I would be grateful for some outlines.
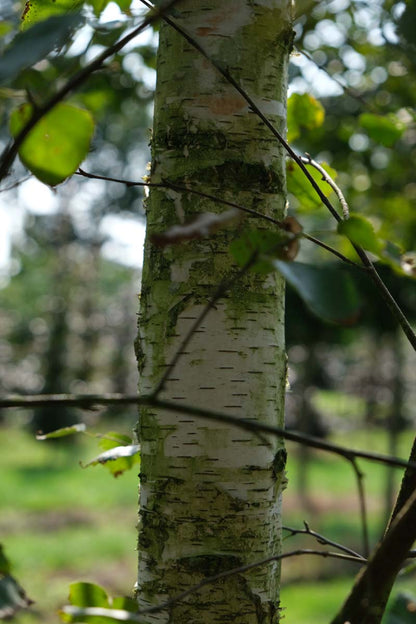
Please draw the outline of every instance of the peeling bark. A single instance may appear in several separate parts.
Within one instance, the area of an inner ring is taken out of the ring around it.
[[[281,493],[284,482],[284,442],[273,438],[267,441],[235,428],[147,408],[141,410],[137,431],[142,455],[140,494],[139,559],[137,597],[140,608],[156,605],[184,591],[206,577],[281,552]],[[235,201],[280,219],[284,216],[285,198],[284,154],[270,133],[248,109],[245,102],[205,59],[174,31],[163,24],[160,34],[151,177],[152,183],[167,180]],[[286,370],[283,323],[284,289],[281,278],[250,273],[234,283],[197,330],[165,385],[162,397],[276,425],[282,425]],[[160,248],[152,244],[152,237],[174,225],[192,220],[200,213],[223,213],[224,207],[207,199],[170,190],[152,189],[147,205],[147,227],[137,347],[141,392],[152,392],[181,341],[221,280],[237,272],[228,251],[229,244],[246,227],[265,227],[250,218],[207,239],[190,240],[178,246]],[[279,0],[261,1],[185,0],[178,4],[178,22],[221,62],[268,114],[282,133],[285,128],[287,64],[292,39],[289,2]],[[274,624],[279,621],[279,565],[275,563],[218,582],[164,611],[144,616],[143,623],[203,623]]]

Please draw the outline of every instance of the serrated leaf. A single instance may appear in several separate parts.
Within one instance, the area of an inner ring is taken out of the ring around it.
[[[359,214],[351,213],[349,218],[338,223],[337,229],[339,233],[346,236],[355,244],[375,254],[380,255],[385,246],[385,243],[376,233],[373,225],[371,221]]]
[[[365,129],[369,137],[378,143],[386,147],[390,147],[401,137],[404,132],[406,127],[404,123],[397,118],[394,114],[390,114],[383,116],[370,113],[364,113],[360,115],[359,120],[360,125]]]
[[[321,206],[322,202],[318,195],[305,175],[298,165],[292,161],[288,161],[286,170],[287,176],[287,186],[288,192],[294,196],[299,204],[298,211],[307,210],[315,210]],[[332,188],[326,181],[322,180],[322,176],[313,166],[306,165],[310,173],[320,187],[323,194],[327,197],[333,192]],[[320,164],[330,177],[335,180],[337,176],[337,172],[326,163],[322,162]]]
[[[21,28],[24,30],[39,22],[46,20],[53,16],[62,15],[75,12],[82,6],[84,0],[27,0],[22,15],[22,21]]]
[[[35,25],[26,31],[17,35],[8,46],[0,58],[0,84],[3,84],[15,78],[22,70],[32,66],[40,60],[44,58],[54,49],[63,45],[68,39],[73,30],[84,21],[80,13],[52,17]]]
[[[52,439],[64,437],[78,433],[83,432],[87,430],[86,424],[82,423],[78,423],[71,426],[66,427],[55,430],[45,434],[40,433],[36,434],[36,439],[41,441],[49,439]]]
[[[54,186],[62,182],[74,173],[85,158],[88,153],[94,129],[93,118],[89,112],[73,105],[64,103],[59,103],[46,115],[42,118],[30,132],[19,150],[19,156],[24,164],[38,179],[46,184]],[[30,119],[33,109],[31,104],[26,103],[11,113],[10,126],[11,133],[15,137]]]
[[[324,123],[325,112],[321,103],[312,96],[308,94],[302,94],[294,93],[288,98],[287,117],[287,140],[290,142],[300,136],[303,128],[310,130],[320,127]]]
[[[286,262],[275,260],[274,265],[296,291],[305,303],[314,314],[326,321],[346,326],[353,324],[357,320],[360,310],[360,302],[357,290],[351,276],[339,266],[329,265],[316,266],[297,262]]]

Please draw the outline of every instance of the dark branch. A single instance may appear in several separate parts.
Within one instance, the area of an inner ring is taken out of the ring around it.
[[[389,528],[407,501],[416,489],[416,471],[406,469],[402,481],[399,492],[389,523]],[[409,461],[416,462],[416,439],[415,437],[410,455]]]
[[[355,458],[351,460],[351,464],[354,471],[356,478],[357,488],[359,501],[360,511],[360,515],[362,528],[363,544],[363,548],[364,556],[368,558],[370,550],[370,544],[368,530],[367,511],[365,494],[364,487],[364,476],[362,472],[359,468]]]
[[[58,395],[41,395],[11,396],[0,398],[0,408],[31,408],[49,405],[64,405],[88,409],[92,409],[98,406],[113,405],[127,405],[131,404],[152,406],[178,413],[187,414],[200,418],[229,424],[251,432],[268,434],[276,436],[314,448],[341,456],[350,461],[354,458],[360,458],[400,468],[408,468],[416,471],[416,461],[410,462],[396,457],[392,457],[368,451],[358,451],[327,442],[314,437],[252,420],[248,420],[222,413],[157,398],[152,395],[141,396],[135,395],[109,394],[97,395],[82,395],[60,394]]]
[[[200,590],[204,587],[226,578],[240,574],[256,568],[261,567],[273,562],[293,557],[305,555],[316,556],[323,558],[334,558],[353,562],[362,565],[366,563],[366,560],[359,556],[334,552],[309,549],[298,549],[288,552],[271,556],[259,561],[249,564],[237,567],[223,572],[214,576],[209,577],[173,598],[161,604],[137,612],[138,616],[161,611],[181,601]]]
[[[158,19],[163,16],[164,12],[174,6],[178,0],[168,0],[159,8],[151,7],[152,11],[142,22],[142,23],[127,35],[111,46],[106,49],[89,64],[81,70],[60,89],[44,104],[33,109],[32,116],[15,138],[13,142],[6,147],[0,159],[0,180],[6,177],[13,162],[25,138],[37,123],[60,102],[64,100],[69,94],[81,86],[89,77],[94,72],[101,68],[104,62],[111,56],[119,51],[146,28]]]
[[[216,290],[193,323],[176,350],[158,384],[152,394],[156,398],[162,391],[168,379],[186,348],[197,330],[210,311],[215,305],[218,300],[224,297],[233,284],[249,270],[256,260],[258,253],[254,253],[248,261],[236,274],[219,284]]]
[[[208,54],[204,48],[186,31],[175,21],[164,14],[163,20],[183,36],[186,41],[202,54],[225,79],[228,83],[232,85],[248,104],[250,109],[258,116],[300,168],[312,186],[322,202],[327,208],[338,223],[343,220],[332,204],[322,191],[319,185],[313,177],[302,160],[257,105],[254,101],[225,68]],[[363,249],[354,244],[352,245],[364,266],[368,269],[370,277],[376,286],[394,318],[396,319],[414,350],[416,351],[416,335],[405,315],[382,280],[373,264]],[[150,3],[146,0],[140,0],[145,6],[151,7]]]
[[[363,556],[351,549],[326,537],[323,535],[311,529],[310,528],[308,523],[305,520],[304,523],[305,529],[298,529],[286,526],[282,526],[282,530],[290,532],[289,538],[296,535],[309,535],[315,538],[319,544],[324,545],[332,546],[345,553],[350,555],[361,559],[366,563],[366,559]]]
[[[410,550],[416,538],[416,490],[398,513],[383,538],[375,548],[365,568],[359,573],[353,588],[342,608],[330,624],[343,624],[348,621],[363,624],[379,624],[382,619],[390,592],[397,576],[404,562],[408,558]]]
[[[223,205],[235,208],[256,218],[268,221],[279,227],[282,227],[282,221],[278,220],[242,205],[224,199],[215,195],[204,192],[191,188],[166,181],[160,183],[142,182],[89,173],[80,168],[75,174],[90,179],[95,179],[123,184],[127,187],[140,186],[138,187],[161,188],[165,188],[180,192],[193,194],[216,202]],[[354,262],[335,249],[311,235],[303,232],[299,236],[321,247],[341,260],[361,270],[365,270],[363,266]]]

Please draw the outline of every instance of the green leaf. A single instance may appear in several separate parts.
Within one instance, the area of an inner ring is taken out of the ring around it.
[[[416,46],[416,32],[414,26],[416,22],[416,4],[414,0],[409,0],[406,3],[406,7],[397,23],[397,30],[400,36],[404,39],[406,43],[412,46]]]
[[[108,624],[111,622],[123,622],[126,624],[144,624],[143,620],[129,610],[117,609],[111,609],[100,607],[86,607],[64,606],[60,611],[60,615],[62,620],[67,623],[79,624],[82,623]]]
[[[383,240],[377,236],[371,221],[359,214],[351,213],[350,218],[339,222],[337,229],[339,233],[346,236],[355,244],[375,254],[379,255],[384,248],[385,244]]]
[[[94,123],[91,114],[85,110],[66,103],[59,103],[49,113],[42,118],[30,132],[19,150],[19,155],[24,165],[41,181],[52,186],[59,184],[75,172],[88,153],[94,129]],[[11,113],[10,126],[11,133],[15,137],[30,119],[33,109],[31,104],[26,103]]]
[[[359,118],[360,125],[365,129],[369,137],[378,143],[386,147],[390,147],[401,137],[404,132],[406,127],[404,123],[398,119],[396,115],[390,114],[384,116],[367,113],[362,113]]]
[[[5,575],[0,578],[0,619],[8,619],[14,616],[16,612],[21,609],[28,608],[33,602],[27,596],[25,592],[16,580],[15,578],[9,575]]]
[[[156,50],[154,46],[150,45],[142,45],[137,48],[137,52],[142,56],[143,61],[147,67],[156,70]]]
[[[99,17],[104,10],[106,8],[110,1],[114,1],[119,7],[122,12],[129,15],[131,14],[130,9],[131,4],[133,0],[87,0],[88,4],[92,7],[95,15]]]
[[[87,582],[75,582],[70,585],[69,600],[72,605],[83,607],[94,606],[108,608],[110,607],[110,600],[106,591],[101,586]]]
[[[351,325],[356,321],[360,311],[360,303],[357,290],[351,277],[341,266],[327,265],[316,266],[297,262],[286,262],[275,260],[274,265],[296,291],[311,311],[319,317],[326,321],[347,326]]]
[[[80,25],[84,21],[80,13],[67,15],[52,17],[35,25],[26,31],[17,35],[12,41],[0,57],[0,84],[3,84],[15,78],[19,73],[22,70],[32,66],[40,60],[46,57],[48,53],[64,44],[68,39],[75,28]]]
[[[112,601],[112,607],[115,609],[120,609],[134,613],[136,613],[138,608],[137,603],[134,599],[126,596],[120,596],[118,597],[114,597]]]
[[[29,607],[34,602],[28,598],[24,590],[10,573],[11,571],[11,564],[4,552],[2,544],[0,544],[0,619],[8,619],[13,617],[18,610]]]
[[[100,586],[92,583],[84,582],[78,582],[70,584],[69,600],[72,606],[65,607],[60,611],[61,619],[65,622],[88,622],[92,624],[108,624],[109,619],[100,615],[95,615],[83,616],[88,608],[108,609],[111,608],[111,600],[104,589]],[[82,618],[76,616],[82,616]]]
[[[415,620],[416,606],[416,596],[409,593],[403,593],[398,594],[392,603],[388,611],[383,619],[383,623],[388,624],[414,624]]]
[[[338,224],[338,233],[347,236],[351,242],[369,251],[378,257],[380,261],[391,266],[391,267],[397,274],[415,277],[416,273],[414,269],[414,259],[412,253],[403,254],[402,248],[394,242],[385,240],[375,232],[373,225],[368,219],[359,214],[352,213],[349,219],[343,221]]]
[[[130,15],[130,9],[132,1],[133,0],[114,0],[114,1],[119,7],[122,12],[127,14]]]
[[[131,437],[127,435],[121,434],[115,431],[109,431],[102,436],[100,440],[99,445],[104,451],[123,445],[131,445],[132,441]]]
[[[324,123],[325,112],[321,103],[312,96],[308,94],[303,94],[293,93],[288,100],[287,117],[287,140],[290,142],[297,138],[301,135],[303,128],[310,130],[320,127]]]
[[[139,446],[132,444],[132,438],[126,435],[114,431],[110,431],[105,434],[100,441],[99,445],[105,452],[96,458],[94,465],[98,463],[105,464],[106,467],[114,477],[118,477],[126,471],[131,469],[135,465],[140,464]]]
[[[59,438],[86,431],[87,427],[84,423],[79,423],[71,426],[66,427],[55,430],[46,434],[39,433],[36,435],[36,439],[41,441],[49,439]]]
[[[9,575],[11,571],[11,566],[10,562],[6,556],[4,552],[4,549],[2,544],[0,544],[0,575]]]
[[[122,621],[128,623],[133,622],[140,623],[141,619],[136,616],[137,608],[137,602],[128,597],[118,597],[111,599],[102,587],[91,583],[75,583],[70,586],[70,598],[71,606],[64,606],[60,611],[61,618],[64,622],[71,623],[75,623],[85,622],[99,624],[108,624],[109,621]]]
[[[53,16],[62,15],[75,12],[82,6],[84,0],[27,0],[25,6],[22,16],[22,23],[21,28],[24,30],[39,22],[46,20]]]
[[[99,17],[104,10],[108,4],[110,0],[89,0],[89,4],[93,7],[93,11],[96,17]]]
[[[321,200],[309,181],[303,172],[296,163],[291,160],[287,162],[287,186],[288,192],[292,194],[298,202],[300,211],[304,210],[306,211],[315,210],[323,205]],[[319,185],[323,194],[327,197],[333,192],[332,188],[327,182],[322,180],[322,175],[316,169],[309,165],[305,165],[312,176]],[[330,177],[335,180],[337,176],[337,172],[326,163],[322,162],[320,164]]]
[[[128,436],[122,436],[119,434],[111,432],[104,438],[100,442],[100,446],[108,449],[87,463],[81,464],[83,468],[100,464],[106,464],[113,476],[117,477],[131,468],[140,461],[139,451],[140,447],[136,444],[130,444],[131,440]],[[123,445],[119,446],[117,439],[122,439]],[[110,439],[115,437],[115,440]]]
[[[6,34],[12,30],[13,30],[13,25],[12,23],[5,20],[0,20],[0,37],[4,37]]]
[[[230,246],[230,253],[238,265],[242,267],[246,265],[255,254],[257,259],[250,269],[261,274],[267,274],[274,270],[273,258],[285,258],[287,254],[287,246],[291,244],[293,240],[293,235],[282,230],[276,231],[251,229],[246,231],[240,238],[233,241]]]
[[[139,445],[135,444],[136,445],[120,446],[114,447],[114,448],[104,452],[86,464],[85,463],[85,468],[92,465],[96,465],[99,463],[103,464],[111,461],[113,462],[122,458],[129,458],[135,456],[139,451]]]

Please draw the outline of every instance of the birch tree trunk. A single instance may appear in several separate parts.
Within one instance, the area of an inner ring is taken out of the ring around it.
[[[274,439],[267,441],[237,428],[148,408],[141,410],[137,430],[141,446],[138,600],[141,609],[164,602],[207,577],[281,552],[281,493],[284,482],[285,453],[282,441]],[[269,131],[249,109],[245,101],[203,56],[165,23],[160,30],[152,153],[151,182],[167,180],[233,201],[279,219],[284,215],[285,200],[284,154]],[[209,313],[180,358],[163,389],[163,398],[275,425],[282,425],[286,370],[284,346],[284,284],[278,276],[249,273],[237,281]],[[247,227],[263,228],[263,222],[252,218],[207,238],[161,249],[151,244],[151,235],[204,213],[221,213],[223,205],[190,194],[152,188],[147,204],[147,227],[137,349],[142,393],[152,392],[187,331],[222,280],[237,272],[229,253],[229,243]],[[185,0],[178,3],[174,19],[232,74],[281,132],[285,132],[287,65],[292,39],[290,4],[289,0]],[[143,622],[180,624],[203,623],[269,624],[279,622],[279,563],[273,563],[214,583],[167,609],[143,617]]]

